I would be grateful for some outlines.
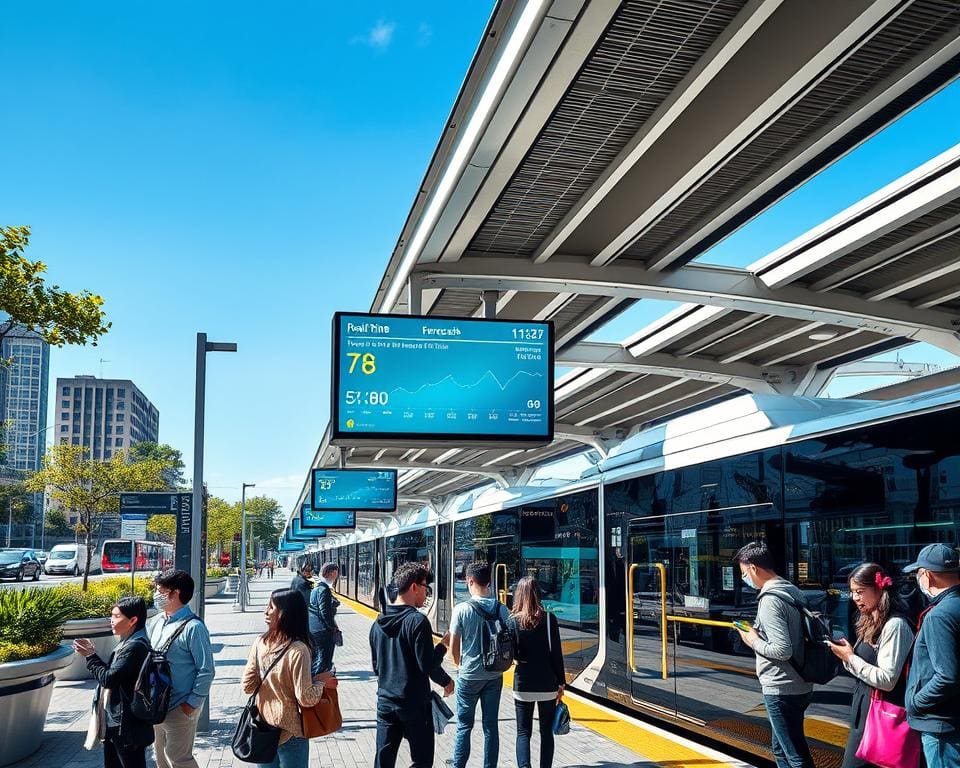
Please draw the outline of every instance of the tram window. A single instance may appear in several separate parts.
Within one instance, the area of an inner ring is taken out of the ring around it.
[[[375,569],[374,556],[376,541],[369,541],[357,544],[358,575],[357,596],[360,601],[370,606],[375,606]]]
[[[847,589],[849,574],[862,562],[877,562],[895,573],[914,560],[920,548],[931,542],[956,542],[960,527],[957,512],[960,507],[960,448],[955,439],[960,420],[960,412],[953,410],[806,441],[785,447],[785,493],[788,500],[787,535],[788,545],[787,574],[820,609],[830,614],[835,628],[850,633],[854,616]],[[911,585],[905,585],[910,596],[915,591]]]
[[[389,582],[397,568],[404,562],[419,562],[434,571],[434,548],[435,532],[433,528],[428,528],[387,537],[385,547],[385,579]]]
[[[454,533],[454,604],[461,602],[470,598],[466,582],[466,567],[473,562],[485,562],[497,567],[492,575],[497,580],[498,598],[509,600],[509,591],[518,578],[518,520],[516,509],[494,513],[456,522]],[[506,578],[504,581],[504,570],[500,566],[506,568]]]

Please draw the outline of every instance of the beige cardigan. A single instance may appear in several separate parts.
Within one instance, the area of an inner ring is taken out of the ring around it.
[[[312,655],[309,648],[303,642],[295,641],[264,680],[257,697],[257,705],[265,721],[282,729],[280,744],[292,737],[303,737],[300,707],[311,707],[317,704],[322,696],[323,684],[313,684],[311,672]],[[273,654],[283,648],[285,643],[268,647],[261,637],[253,644],[242,678],[243,693],[252,694],[260,680],[262,672],[268,668],[273,659]]]

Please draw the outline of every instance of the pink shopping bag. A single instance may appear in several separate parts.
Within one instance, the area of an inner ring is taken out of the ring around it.
[[[883,699],[881,693],[875,689],[871,696],[871,700],[860,745],[855,756],[883,768],[917,768],[920,762],[921,742],[919,734],[911,729],[908,724],[905,709]]]

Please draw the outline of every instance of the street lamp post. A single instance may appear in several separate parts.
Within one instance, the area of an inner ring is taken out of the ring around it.
[[[247,570],[246,561],[247,557],[245,495],[247,488],[255,487],[255,483],[242,483],[241,511],[241,555],[239,588],[240,592],[240,611],[244,613],[246,609],[248,585],[247,582]]]
[[[206,564],[202,544],[203,465],[205,405],[205,373],[207,352],[237,352],[237,343],[208,342],[206,333],[198,333],[196,341],[196,370],[193,490],[191,524],[191,572],[196,588],[193,598],[190,602],[191,609],[202,619],[204,614],[204,603],[203,588]]]

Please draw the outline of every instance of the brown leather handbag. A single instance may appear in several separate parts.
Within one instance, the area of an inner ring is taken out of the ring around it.
[[[339,705],[337,688],[324,686],[322,699],[314,706],[301,708],[301,718],[304,737],[308,739],[321,737],[332,733],[342,728],[342,717]]]

